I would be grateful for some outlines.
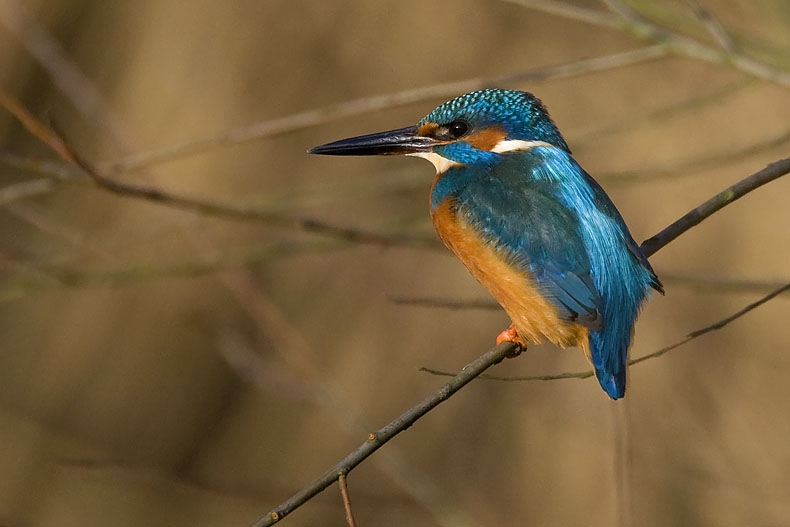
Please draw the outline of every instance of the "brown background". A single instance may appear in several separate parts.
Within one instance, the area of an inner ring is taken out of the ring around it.
[[[508,321],[501,311],[449,310],[397,305],[392,296],[484,301],[488,296],[447,251],[354,245],[245,221],[229,221],[111,195],[71,173],[39,194],[3,200],[0,215],[0,524],[11,526],[243,526],[266,513],[444,380],[415,370],[422,365],[454,371],[486,350]],[[351,493],[359,525],[614,525],[620,517],[639,525],[790,525],[790,335],[785,295],[720,331],[632,369],[628,395],[619,405],[609,401],[593,380],[516,383],[475,382],[350,474]],[[648,44],[619,30],[586,24],[507,3],[477,1],[137,1],[1,0],[0,81],[41,119],[56,124],[86,158],[98,163],[220,134],[235,128],[349,100],[482,76],[495,76],[619,52]],[[583,166],[602,181],[640,241],[653,234],[706,198],[787,153],[790,89],[731,68],[677,56],[569,78],[504,85],[533,91],[544,100]],[[434,236],[426,210],[433,168],[423,161],[396,158],[354,159],[309,157],[305,148],[340,137],[410,125],[447,97],[441,96],[225,148],[205,146],[198,154],[119,175],[124,179],[222,203],[247,204],[369,231]],[[774,283],[788,280],[788,178],[755,192],[677,240],[651,260],[666,284],[667,296],[652,299],[639,321],[633,357],[649,353],[758,299],[770,286],[734,287],[739,280]],[[740,51],[771,66],[790,68],[790,12],[785,1],[708,0],[706,5],[728,29]],[[1,112],[3,189],[46,177],[46,166],[19,168],[11,158],[55,160],[54,155]],[[582,354],[544,346],[495,368],[503,376],[585,370]],[[643,13],[714,48],[716,44],[683,2],[654,1],[638,6]],[[345,525],[339,494],[333,487],[285,520],[285,525]],[[33,48],[49,37],[62,46],[63,56],[43,49],[50,64],[75,66],[82,79],[43,67]],[[625,492],[617,490],[618,440],[626,445]],[[16,17],[21,6],[40,27],[37,31]],[[712,288],[700,278],[725,279]],[[593,1],[575,4],[606,10]]]

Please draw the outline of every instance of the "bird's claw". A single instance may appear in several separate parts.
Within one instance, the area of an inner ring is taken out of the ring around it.
[[[514,358],[521,354],[527,347],[526,341],[518,335],[518,333],[514,326],[511,324],[508,328],[504,330],[496,337],[496,345],[506,342],[511,342],[516,345],[515,349],[507,354],[505,358]]]

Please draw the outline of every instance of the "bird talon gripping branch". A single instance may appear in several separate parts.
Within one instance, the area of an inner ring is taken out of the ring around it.
[[[514,350],[510,352],[506,355],[506,358],[514,358],[518,356],[527,349],[527,343],[518,334],[513,324],[512,324],[499,334],[496,339],[496,344],[498,345],[504,342],[510,342],[516,345],[515,346]]]

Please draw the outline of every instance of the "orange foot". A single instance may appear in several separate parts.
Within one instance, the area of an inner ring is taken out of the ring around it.
[[[511,342],[517,345],[516,346],[515,350],[507,354],[505,358],[513,358],[521,354],[527,347],[527,343],[519,336],[515,327],[511,324],[508,328],[502,331],[496,338],[496,344],[500,344],[504,342]]]

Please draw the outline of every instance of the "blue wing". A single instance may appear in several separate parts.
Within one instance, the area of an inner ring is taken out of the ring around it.
[[[518,185],[513,185],[497,171],[496,177],[479,176],[460,191],[458,202],[464,204],[456,213],[465,215],[465,220],[479,230],[513,266],[529,271],[563,318],[580,324],[592,330],[602,328],[601,299],[590,273],[590,263],[575,213],[558,201],[549,188],[526,182],[523,174]]]

